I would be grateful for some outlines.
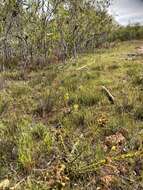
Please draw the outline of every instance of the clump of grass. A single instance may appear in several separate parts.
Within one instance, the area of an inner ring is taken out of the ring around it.
[[[44,142],[45,148],[48,152],[48,153],[52,151],[53,146],[53,142],[54,140],[49,132],[48,131],[44,138]]]
[[[96,150],[95,158],[97,161],[101,160],[105,158],[105,153],[101,143],[97,143],[96,145],[96,149],[95,152]]]
[[[35,124],[32,126],[31,133],[34,140],[39,143],[40,140],[42,144],[40,145],[44,147],[41,149],[48,151],[50,154],[50,152],[52,149],[53,144],[54,140],[54,139],[52,135],[47,127],[41,123],[36,123],[38,124]]]
[[[8,105],[8,102],[6,100],[2,100],[1,98],[0,103],[0,115],[4,113],[7,109]]]
[[[96,89],[91,87],[81,86],[77,93],[72,94],[70,98],[70,102],[74,104],[78,104],[82,106],[91,106],[98,105],[101,99],[102,94],[99,91],[98,93]]]
[[[93,67],[92,66],[92,70],[101,71],[103,72],[105,69],[105,65],[101,64]]]
[[[134,111],[135,118],[138,120],[143,121],[143,105],[142,104],[137,106],[136,107]]]
[[[95,80],[99,78],[100,77],[100,73],[98,72],[92,72],[91,70],[89,71],[84,73],[83,76],[83,80],[87,81],[90,80],[94,80],[95,78]],[[92,67],[91,69],[93,69]]]
[[[33,141],[31,136],[32,135],[27,132],[22,132],[20,135],[18,143],[18,159],[23,168],[29,171],[33,166],[34,165],[33,152],[34,151],[33,148],[34,148],[33,145]]]
[[[68,117],[69,121],[72,121],[70,122],[74,125],[72,126],[84,126],[85,122],[85,117],[84,112],[80,111],[81,112],[73,112],[72,115],[71,115]]]
[[[130,77],[133,85],[136,86],[143,87],[143,81],[142,66],[140,65],[138,66],[135,67],[137,68],[130,68],[127,72],[127,73]]]
[[[54,97],[54,92],[50,91],[50,89],[46,89],[42,94],[40,98],[39,96],[39,103],[37,107],[34,112],[34,114],[36,114],[42,117],[46,114],[50,113],[52,110],[54,106],[55,104],[56,106],[56,93]]]
[[[12,146],[11,145],[11,140],[8,135],[7,130],[7,126],[2,122],[0,122],[0,154],[1,160],[5,161],[4,162],[9,159],[7,158],[10,157],[10,150]]]
[[[52,70],[52,68],[49,72],[49,70],[45,71],[41,71],[41,73],[39,70],[38,74],[34,72],[32,72],[27,76],[30,78],[29,83],[30,86],[33,87],[40,85],[41,88],[44,87],[50,86],[54,80],[57,76],[58,71]]]
[[[143,74],[139,74],[136,76],[135,77],[133,81],[134,84],[139,86],[143,87]]]
[[[25,82],[21,81],[22,82],[17,82],[13,83],[10,85],[8,90],[10,91],[12,97],[13,96],[15,98],[20,96],[30,94],[28,93],[32,92],[32,90],[29,85]]]
[[[18,81],[22,80],[25,80],[26,79],[26,75],[23,71],[19,71],[15,70],[16,71],[6,71],[2,73],[2,76],[8,80],[12,80],[16,81],[20,80]]]
[[[80,78],[77,74],[72,74],[74,75],[71,75],[67,77],[61,81],[61,85],[66,89],[68,90],[66,91],[75,91],[77,89],[81,79]]]
[[[17,139],[18,158],[19,163],[20,163],[24,170],[29,171],[36,165],[40,162],[41,162],[39,157],[38,159],[38,155],[41,154],[50,154],[53,146],[53,137],[49,130],[46,127],[46,126],[41,123],[34,124],[29,122],[30,121],[24,120],[20,123],[19,129],[20,127]]]
[[[108,69],[111,70],[115,70],[121,67],[120,66],[118,63],[116,63],[114,64],[109,66]]]

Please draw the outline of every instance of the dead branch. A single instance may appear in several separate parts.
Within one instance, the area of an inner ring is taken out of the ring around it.
[[[85,65],[81,67],[76,69],[78,71],[88,67],[88,65]]]
[[[102,86],[103,93],[104,91],[105,93],[105,94],[110,102],[113,104],[115,103],[115,99],[108,89],[104,86]]]

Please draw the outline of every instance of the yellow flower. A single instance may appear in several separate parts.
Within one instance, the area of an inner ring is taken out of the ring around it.
[[[69,100],[69,94],[67,92],[64,97],[65,100]]]
[[[60,85],[59,90],[62,90],[64,88],[61,86]]]
[[[82,84],[81,86],[80,84],[79,89],[82,90],[83,88]]]
[[[116,146],[112,146],[111,151],[116,151]]]
[[[78,111],[79,107],[79,105],[78,104],[74,104],[73,109],[74,107],[74,111]]]

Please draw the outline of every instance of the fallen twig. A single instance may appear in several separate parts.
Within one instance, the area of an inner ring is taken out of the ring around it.
[[[113,104],[115,103],[115,99],[108,89],[104,86],[102,86],[102,89],[105,93],[109,101]]]
[[[81,67],[76,69],[78,71],[88,67],[88,65],[85,65]]]

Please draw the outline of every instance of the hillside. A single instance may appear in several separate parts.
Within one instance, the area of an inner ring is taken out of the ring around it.
[[[91,54],[84,55],[80,55],[77,61],[71,59],[65,64],[51,64],[40,70],[30,70],[26,71],[14,68],[8,71],[0,72],[0,189],[20,190],[68,189],[123,190],[139,190],[143,189],[143,146],[143,68],[142,41],[120,42],[114,47],[107,49],[103,49]],[[103,90],[102,86],[106,87],[114,97],[114,102],[109,101],[108,97]]]

